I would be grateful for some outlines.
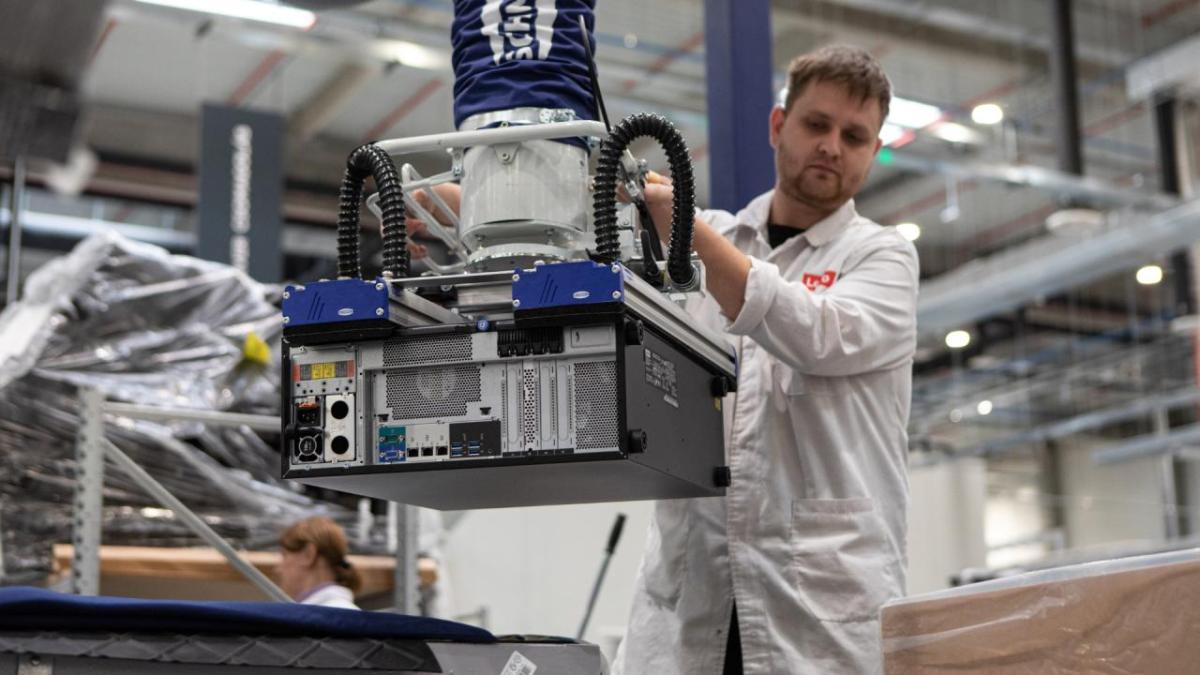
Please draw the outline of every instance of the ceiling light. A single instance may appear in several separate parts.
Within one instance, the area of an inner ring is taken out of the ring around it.
[[[629,49],[633,49],[637,47],[638,43],[638,36],[634,33],[627,33],[624,37],[624,46]]]
[[[949,417],[951,422],[956,423],[960,422],[963,417],[963,412],[959,409],[955,408],[950,412]]]
[[[1047,231],[1057,236],[1074,237],[1084,237],[1097,235],[1104,229],[1106,222],[1106,217],[1104,213],[1093,209],[1079,208],[1069,208],[1056,211],[1047,216],[1045,223]]]
[[[1003,109],[998,105],[994,103],[984,103],[974,107],[971,113],[971,118],[976,124],[987,125],[993,125],[1002,121],[1004,117]]]
[[[938,137],[949,142],[956,143],[964,143],[970,141],[975,137],[975,133],[966,127],[960,124],[952,122],[942,122],[932,129],[932,133]]]
[[[373,47],[374,51],[382,60],[399,62],[402,66],[430,70],[436,70],[448,66],[448,62],[441,52],[419,44],[398,40],[382,39],[375,41]]]
[[[937,121],[942,118],[942,111],[935,106],[897,97],[893,97],[890,104],[887,122],[905,127],[916,129],[921,129]]]
[[[315,14],[309,11],[287,6],[255,0],[137,0],[143,3],[191,11],[221,15],[305,29],[311,28],[316,20]]]
[[[1161,282],[1163,278],[1163,269],[1158,265],[1153,264],[1144,266],[1137,270],[1136,275],[1137,282],[1142,285],[1155,285]]]
[[[952,349],[961,349],[967,347],[971,341],[971,337],[969,332],[962,330],[956,330],[946,334],[945,341],[946,346]]]
[[[896,230],[907,240],[911,242],[919,239],[922,230],[918,224],[910,222],[904,222],[896,225]]]
[[[898,141],[906,134],[910,133],[903,128],[897,125],[889,123],[885,123],[880,130],[879,138],[883,145],[889,146]]]
[[[993,408],[993,403],[989,400],[984,400],[979,402],[976,409],[979,415],[984,416],[988,415],[992,412]]]

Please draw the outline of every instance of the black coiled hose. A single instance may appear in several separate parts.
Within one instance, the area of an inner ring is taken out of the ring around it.
[[[618,172],[622,154],[634,139],[644,136],[652,137],[662,145],[666,153],[674,186],[673,213],[667,265],[669,276],[676,285],[687,286],[693,281],[693,271],[690,260],[694,225],[694,178],[688,149],[685,141],[672,123],[660,115],[640,113],[625,118],[614,127],[609,137],[602,143],[595,178],[594,203],[594,218],[598,260],[607,263],[616,262],[620,253],[616,211],[616,195]],[[653,223],[643,224],[653,229]]]
[[[337,235],[338,263],[338,278],[361,278],[359,251],[360,230],[359,218],[364,182],[367,176],[373,176],[379,196],[383,227],[383,272],[385,276],[407,276],[409,268],[409,256],[407,247],[403,195],[397,170],[389,155],[377,145],[365,144],[355,149],[348,157],[346,169],[340,190]]]

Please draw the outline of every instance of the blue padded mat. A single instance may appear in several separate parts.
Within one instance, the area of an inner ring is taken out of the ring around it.
[[[264,602],[189,601],[77,596],[29,587],[0,588],[0,628],[32,630],[226,634],[231,635],[279,635],[321,637],[431,640],[483,643],[497,641],[492,634],[480,628],[450,621],[379,612],[361,611],[310,605]]]

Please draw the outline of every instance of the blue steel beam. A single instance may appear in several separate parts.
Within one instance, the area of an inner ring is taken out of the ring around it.
[[[773,154],[768,138],[768,120],[773,103],[770,10],[767,0],[705,0],[705,18],[708,124],[710,162],[710,207],[737,212],[754,197],[773,186],[775,180]]]

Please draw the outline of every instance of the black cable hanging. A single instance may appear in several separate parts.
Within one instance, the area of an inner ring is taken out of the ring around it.
[[[612,129],[609,120],[599,84],[597,70],[585,18],[581,15],[579,21],[586,55],[590,82],[597,109],[597,114],[605,125],[607,131],[611,133]]]
[[[376,144],[365,144],[355,149],[348,157],[346,169],[340,190],[337,232],[337,272],[339,278],[361,278],[359,247],[360,236],[359,217],[365,179],[369,176],[373,177],[379,193],[383,227],[383,276],[403,277],[408,275],[409,265],[403,196],[398,172],[390,156]]]
[[[693,171],[688,148],[682,136],[670,121],[659,115],[640,112],[625,118],[616,125],[609,136],[601,145],[595,178],[594,205],[594,218],[598,260],[607,263],[617,262],[620,252],[616,210],[616,196],[619,166],[622,154],[635,139],[645,136],[652,137],[662,145],[666,153],[674,186],[673,210],[667,267],[671,280],[679,286],[691,285],[693,278],[691,259],[695,204]]]

